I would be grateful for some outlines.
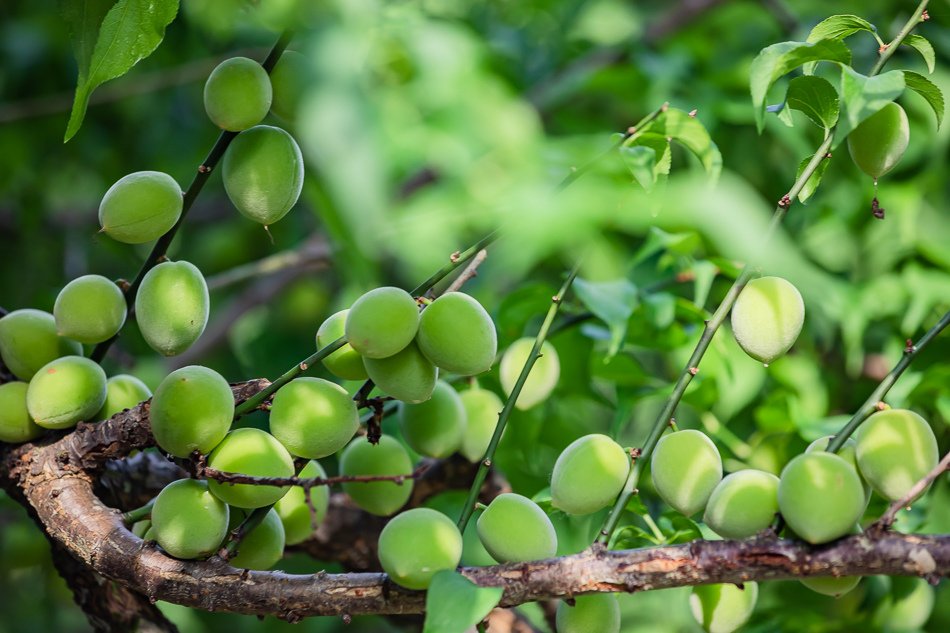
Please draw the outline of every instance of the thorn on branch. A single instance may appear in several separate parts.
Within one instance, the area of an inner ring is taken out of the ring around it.
[[[883,54],[889,48],[889,44],[885,43],[879,47],[878,52],[879,54]]]
[[[829,159],[832,158],[832,152],[828,151],[830,152],[826,152],[826,153],[824,156],[825,159]]]
[[[212,168],[206,165],[202,164],[198,166],[198,172],[202,174],[206,174],[211,172]]]
[[[688,371],[693,376],[697,375],[699,370],[697,367],[690,367]]]
[[[903,353],[906,354],[911,354],[916,352],[916,347],[911,339],[906,339],[905,346]]]

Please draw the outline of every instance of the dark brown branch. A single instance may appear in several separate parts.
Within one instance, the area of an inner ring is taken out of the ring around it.
[[[422,476],[428,466],[424,464],[416,468],[412,473],[393,475],[344,475],[329,477],[301,478],[297,476],[285,477],[261,477],[246,475],[241,473],[227,472],[205,466],[198,468],[196,472],[198,478],[210,479],[229,484],[242,484],[268,486],[300,486],[306,490],[320,486],[327,486],[345,483],[366,483],[384,481],[391,481],[400,485],[407,480],[415,480]]]

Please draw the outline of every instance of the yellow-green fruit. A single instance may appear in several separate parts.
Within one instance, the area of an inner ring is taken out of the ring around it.
[[[183,194],[177,182],[166,173],[154,171],[140,171],[125,176],[112,185],[102,199],[99,209],[99,220],[102,231],[117,241],[130,244],[138,244],[153,241],[169,231],[179,219],[183,206]]]
[[[340,475],[407,475],[412,472],[413,466],[407,451],[397,440],[384,434],[376,445],[371,444],[363,438],[358,438],[349,444],[340,456],[339,467]],[[342,488],[359,507],[372,514],[382,516],[389,516],[405,505],[411,494],[413,487],[413,480],[407,479],[400,484],[390,481],[384,481],[365,483],[343,483]]]
[[[378,544],[378,554],[381,566],[394,582],[409,589],[427,589],[436,572],[455,569],[459,563],[462,551],[462,537],[455,523],[440,512],[427,508],[415,508],[398,515],[388,522],[380,534]]]
[[[836,454],[850,464],[861,479],[862,485],[865,492],[865,499],[866,505],[870,501],[871,489],[870,485],[864,480],[858,467],[856,456],[856,442],[854,438],[848,438],[843,445],[835,454]],[[833,437],[829,435],[818,439],[809,444],[805,451],[807,453],[826,450]]]
[[[415,343],[410,343],[406,348],[394,355],[387,358],[377,359],[364,358],[364,365],[370,378],[382,392],[398,400],[408,403],[416,403],[423,402],[431,397],[437,383],[438,369],[419,350]]]
[[[813,452],[799,455],[788,463],[782,472],[778,490],[779,509],[788,526],[803,539],[814,544],[824,543],[848,534],[865,510],[865,499],[861,481],[851,465],[839,456],[825,452]]]
[[[773,522],[778,511],[777,491],[780,479],[771,473],[750,469],[736,472],[727,476],[716,486],[708,500],[703,519],[706,524],[721,537],[732,539],[741,539],[752,536],[769,527]]]
[[[538,505],[526,497],[513,493],[503,493],[495,498],[477,520],[477,529],[479,537],[486,549],[494,559],[502,563],[539,560],[555,556],[557,549],[557,535],[550,519]]]
[[[226,437],[234,415],[234,399],[227,381],[217,372],[202,366],[187,366],[172,372],[159,385],[152,399],[150,410],[151,427],[158,446],[176,457],[187,458],[195,451],[205,454],[209,453]]]
[[[466,428],[466,412],[461,399],[457,392],[446,382],[438,381],[430,398],[424,402],[415,404],[401,404],[399,410],[400,429],[405,440],[413,450],[422,455],[439,458],[449,456],[460,447]]]
[[[695,430],[683,430],[666,435],[659,440],[654,450],[651,461],[652,480],[656,491],[665,502],[685,516],[690,516],[704,509],[713,491],[722,479],[722,461],[718,450],[713,442],[702,432]]]
[[[890,102],[880,110],[866,119],[851,132],[847,138],[849,151],[854,162],[862,171],[876,179],[890,171],[901,159],[909,143],[909,123],[905,112],[901,106],[893,102]]]
[[[135,523],[131,526],[130,531],[136,536],[144,540],[146,533],[152,528],[152,523],[150,519],[145,519],[147,520],[142,520]]]
[[[272,104],[272,85],[267,73],[259,63],[245,57],[234,57],[221,62],[210,74],[205,84],[203,96],[205,109],[210,119],[219,127],[228,131],[239,132],[258,124],[266,115]]]
[[[917,631],[926,624],[933,610],[935,601],[935,590],[923,578],[899,577],[892,577],[891,598],[883,603],[874,621],[885,631]]]
[[[436,299],[421,313],[416,341],[424,355],[438,367],[446,371],[466,376],[483,373],[491,368],[497,351],[497,335],[493,321],[480,303],[469,295],[459,292],[449,292]]]
[[[392,356],[405,349],[415,338],[419,324],[419,313],[417,304],[410,294],[400,288],[392,287],[380,287],[363,294],[352,306],[346,316],[345,328],[346,340],[365,359],[383,359]]]
[[[789,282],[779,277],[762,277],[749,282],[740,294],[732,310],[731,319],[732,330],[738,344],[749,356],[766,364],[772,362],[791,348],[801,331],[804,320],[804,303],[798,290]]]
[[[630,457],[618,444],[606,435],[590,434],[577,439],[564,449],[555,463],[551,479],[551,493],[553,506],[569,514],[580,515],[593,513],[613,503],[623,487],[630,468]]]
[[[125,323],[127,307],[123,293],[115,283],[100,275],[85,275],[70,282],[61,290],[55,302],[53,311],[58,334],[82,343],[93,344],[107,340],[117,333]]]
[[[482,459],[485,454],[496,427],[500,413],[504,405],[502,401],[494,392],[476,387],[464,391],[459,394],[466,413],[466,426],[459,452],[472,462],[476,462]]]
[[[904,497],[914,485],[935,468],[939,460],[938,446],[932,428],[922,417],[910,410],[892,409],[873,413],[857,431],[855,455],[860,472],[874,490],[889,501],[895,501]]]
[[[615,594],[596,593],[587,595],[575,596],[575,603],[573,607],[563,601],[559,602],[556,613],[556,633],[616,633],[620,632],[621,616],[618,600]]]
[[[541,355],[534,364],[516,402],[516,409],[527,410],[546,400],[557,384],[560,374],[560,365],[558,355],[553,345],[545,340],[540,351]],[[506,395],[510,395],[520,375],[534,345],[535,339],[526,337],[514,341],[504,353],[500,362],[499,375],[501,385]]]
[[[106,400],[106,376],[101,367],[90,359],[79,356],[67,356],[52,361],[40,369],[30,381],[27,392],[27,409],[36,424],[47,429],[64,429],[74,427],[79,421],[91,421]]]
[[[690,596],[690,605],[693,616],[707,633],[730,633],[742,627],[750,618],[757,600],[758,588],[756,582],[745,582],[741,588],[731,584],[719,584],[695,586]]]
[[[284,527],[286,545],[293,545],[303,542],[313,533],[314,522],[318,525],[322,522],[328,509],[329,501],[329,486],[316,486],[311,488],[310,493],[311,503],[315,511],[312,517],[310,509],[307,503],[305,491],[302,487],[294,486],[275,504],[274,508]],[[310,461],[300,472],[298,476],[302,479],[318,478],[327,478],[327,473],[317,461]]]
[[[273,93],[271,108],[272,112],[286,121],[293,122],[296,118],[297,111],[303,94],[306,89],[309,70],[306,58],[297,51],[285,51],[277,62],[272,71],[270,77]]]
[[[283,218],[296,203],[302,190],[304,173],[302,154],[296,142],[290,134],[279,128],[263,125],[259,125],[240,133],[229,146],[223,159],[222,174],[225,190],[229,198],[241,214],[266,226],[274,223]]]
[[[40,437],[46,430],[34,423],[27,409],[27,399],[28,383],[16,381],[0,385],[0,441],[10,443],[22,443]]]
[[[490,566],[498,563],[486,550],[477,533],[477,519],[482,511],[476,510],[467,524],[463,533],[463,548],[460,562],[462,566]],[[458,517],[467,501],[467,491],[457,490],[449,490],[427,498],[423,503],[424,507],[428,507],[438,511],[450,517]]]
[[[325,367],[336,376],[345,380],[364,380],[368,377],[363,362],[362,356],[354,350],[350,344],[346,343],[339,349],[322,360]],[[345,336],[345,323],[348,310],[342,310],[328,317],[321,325],[316,334],[316,349],[322,349],[339,338]]]
[[[9,313],[0,319],[0,357],[7,368],[20,380],[29,381],[39,369],[53,360],[65,356],[82,354],[82,347],[80,343],[57,335],[55,319],[52,314],[34,309],[20,309]]]
[[[182,559],[191,559],[209,556],[216,551],[227,533],[229,521],[229,507],[209,492],[207,482],[183,478],[168,485],[158,495],[151,513],[152,525],[145,539],[153,538],[171,556]]]
[[[152,396],[151,390],[140,380],[134,376],[125,374],[119,374],[109,378],[107,382],[107,390],[106,401],[95,417],[96,420],[105,420],[120,412],[134,407]]]
[[[244,536],[239,545],[237,555],[228,561],[230,565],[238,569],[267,570],[274,566],[283,556],[285,541],[285,531],[282,523],[275,509],[270,509],[259,524]],[[237,528],[244,519],[248,516],[248,512],[237,508],[232,508],[229,526],[229,531]]]
[[[800,581],[804,586],[817,593],[832,597],[837,598],[853,590],[859,583],[862,577],[858,576],[845,576],[841,577],[818,577],[802,578]]]
[[[359,427],[359,417],[356,404],[345,390],[336,384],[320,378],[302,377],[294,380],[279,389],[273,399],[270,414],[270,431],[293,456],[315,459],[331,455],[339,451],[352,439]]]
[[[144,277],[135,299],[135,317],[143,337],[152,348],[165,356],[172,356],[182,353],[196,341],[204,331],[208,320],[210,305],[208,289],[204,278],[198,268],[186,261],[172,262],[168,261],[155,266]]]
[[[208,456],[208,465],[220,471],[243,474],[258,477],[292,477],[295,472],[293,459],[281,443],[267,432],[254,428],[240,428],[230,432]],[[261,507],[273,504],[285,495],[290,487],[265,486],[245,484],[229,484],[211,480],[208,485],[211,492],[231,506],[248,509]]]

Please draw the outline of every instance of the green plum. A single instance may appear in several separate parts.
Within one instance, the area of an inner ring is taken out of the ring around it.
[[[133,408],[142,402],[151,398],[152,392],[142,381],[134,376],[126,374],[118,374],[107,379],[107,391],[106,400],[103,406],[95,416],[95,420],[105,420],[124,410]]]
[[[836,454],[841,457],[852,466],[861,479],[862,485],[865,492],[865,497],[866,505],[870,501],[871,491],[871,487],[863,478],[857,464],[856,455],[856,442],[854,438],[848,438]],[[808,453],[819,451],[826,451],[829,444],[833,437],[829,435],[820,438],[814,441],[806,448],[805,452]]]
[[[438,381],[432,393],[431,398],[422,403],[412,404],[401,403],[398,414],[401,432],[405,441],[413,450],[422,455],[440,458],[449,456],[460,447],[466,428],[466,410],[458,393],[446,382]]]
[[[138,244],[153,241],[168,232],[178,221],[183,209],[183,193],[177,182],[166,173],[154,171],[140,171],[125,176],[112,185],[102,199],[99,209],[99,220],[102,231],[117,241],[129,244]]]
[[[0,442],[15,443],[23,443],[40,437],[46,430],[34,422],[27,409],[27,399],[28,383],[19,381],[0,384]]]
[[[270,412],[270,431],[287,449],[294,456],[315,459],[331,455],[339,451],[352,439],[359,427],[359,416],[356,404],[345,390],[336,384],[320,378],[302,377],[290,382],[279,389],[274,397]]]
[[[145,534],[146,540],[153,539],[171,556],[182,559],[193,559],[209,556],[217,550],[227,533],[229,521],[229,507],[210,492],[206,482],[189,479],[182,479],[169,484],[159,493],[151,512],[152,528]]]
[[[419,326],[419,310],[416,302],[408,292],[396,287],[380,287],[366,293],[356,300],[347,314],[345,324],[346,339],[353,349],[366,359],[383,359],[393,356],[410,345],[415,337]]]
[[[466,413],[467,423],[459,452],[472,462],[476,462],[482,459],[486,452],[496,427],[499,417],[504,405],[500,398],[492,391],[475,387],[464,391],[459,394]]]
[[[602,593],[595,593],[586,595],[576,596],[574,606],[570,606],[564,601],[559,601],[556,612],[556,633],[620,633],[621,617],[619,605],[616,594]]]
[[[758,593],[757,582],[744,582],[741,588],[731,584],[718,584],[694,586],[690,598],[690,605],[693,616],[707,633],[730,633],[740,628],[749,620],[756,604]]]
[[[323,359],[324,366],[336,376],[345,380],[364,380],[368,378],[362,356],[354,350],[350,344],[346,343],[342,347]],[[345,336],[345,321],[349,310],[342,310],[328,317],[321,325],[316,334],[316,343],[317,349],[321,349],[341,337]]]
[[[713,491],[707,503],[703,519],[706,524],[721,537],[732,539],[743,539],[754,535],[769,527],[773,522],[778,511],[777,495],[779,478],[772,474],[756,470],[749,469],[736,472],[724,477]]]
[[[732,310],[731,323],[734,336],[741,348],[751,357],[767,365],[788,351],[795,342],[801,331],[804,321],[804,303],[798,290],[786,280],[778,277],[763,277],[750,281],[741,292]]]
[[[279,128],[263,125],[258,125],[240,133],[229,146],[223,159],[222,174],[225,190],[230,200],[241,214],[248,218],[266,226],[273,224],[285,216],[296,203],[302,190],[304,174],[303,158],[299,146],[290,134]]]
[[[149,346],[165,356],[172,356],[182,353],[196,341],[204,331],[208,321],[210,302],[207,285],[199,269],[189,262],[183,261],[176,262],[166,261],[152,268],[144,277],[135,298],[135,317],[141,332]]]
[[[240,428],[229,432],[208,457],[208,465],[220,471],[243,474],[258,477],[292,477],[295,473],[293,458],[279,441],[267,432],[254,428]],[[284,487],[242,484],[232,484],[209,480],[209,488],[213,494],[230,505],[240,508],[251,509],[273,504],[286,494],[290,487]]]
[[[309,72],[309,67],[306,57],[297,51],[284,51],[271,72],[270,77],[273,93],[271,111],[284,120],[292,122],[296,119],[296,114],[303,95],[306,89]]]
[[[390,357],[381,359],[364,358],[364,365],[370,378],[382,392],[398,400],[408,403],[419,403],[429,399],[432,395],[437,382],[438,370],[419,350],[414,341],[401,351]]]
[[[152,522],[151,519],[145,519],[135,523],[131,526],[130,531],[136,536],[144,540],[146,533],[148,533],[152,526]]]
[[[503,493],[492,500],[487,509],[483,511],[477,522],[477,530],[479,538],[492,557],[501,563],[516,562],[524,562],[554,557],[557,550],[557,536],[551,520],[538,505],[526,497],[513,493]]]
[[[813,452],[800,455],[791,460],[782,471],[778,491],[779,509],[788,526],[801,538],[812,544],[825,543],[847,534],[862,515],[865,507],[865,498],[861,480],[851,465],[843,458],[827,452]]]
[[[569,514],[580,515],[593,513],[613,503],[623,488],[630,466],[630,459],[626,451],[608,436],[600,434],[590,434],[575,440],[562,451],[554,465],[551,480],[552,505]]]
[[[127,309],[124,295],[115,283],[100,275],[86,275],[70,281],[60,292],[55,302],[53,311],[58,334],[82,343],[93,344],[107,340],[119,332],[125,322]]]
[[[860,472],[873,489],[886,499],[893,502],[906,496],[914,485],[935,468],[939,460],[937,441],[931,426],[918,414],[910,410],[891,409],[877,412],[870,416],[857,431],[855,455]]]
[[[11,312],[0,318],[0,357],[7,368],[20,380],[29,381],[40,368],[57,358],[72,355],[82,355],[82,347],[80,343],[58,335],[54,316],[49,313],[33,309],[19,309]]]
[[[240,569],[246,569],[263,571],[271,568],[283,557],[285,542],[285,531],[278,513],[272,508],[266,514],[260,524],[246,534],[239,544],[237,555],[228,561],[231,566]],[[236,529],[245,519],[249,512],[238,508],[230,508],[230,515],[229,530]]]
[[[935,602],[935,591],[925,579],[909,577],[891,577],[891,596],[882,603],[875,615],[875,622],[881,630],[889,632],[902,631],[918,631],[927,623],[934,608]]]
[[[426,589],[437,572],[444,570],[453,570],[458,566],[462,551],[462,537],[455,523],[438,511],[427,508],[414,508],[398,515],[388,522],[380,534],[378,544],[378,557],[383,569],[395,583],[409,589]]]
[[[79,356],[66,356],[52,361],[40,369],[30,381],[27,392],[27,410],[37,425],[49,429],[66,429],[74,426],[81,421],[91,421],[104,403],[106,398],[106,376],[101,367],[90,359]]]
[[[541,355],[534,364],[515,404],[518,409],[527,410],[546,400],[557,384],[560,374],[560,365],[557,351],[550,342],[544,341],[540,351]],[[505,395],[510,395],[532,350],[535,339],[527,337],[514,341],[503,354],[500,364],[499,377]]]
[[[203,97],[206,113],[213,123],[222,129],[233,132],[243,131],[261,122],[272,105],[272,86],[268,74],[258,62],[245,57],[233,57],[222,62],[212,71],[205,83]]]
[[[185,458],[195,451],[205,454],[210,453],[227,435],[234,416],[234,398],[227,381],[215,371],[203,366],[186,366],[171,373],[160,383],[152,399],[150,407],[150,419],[153,434],[159,447],[174,456]]]
[[[363,438],[357,438],[346,447],[340,457],[339,466],[340,474],[348,476],[375,475],[393,475],[410,474],[414,469],[408,453],[401,443],[387,435],[382,435],[377,445],[371,444]],[[390,516],[405,505],[412,493],[413,482],[410,478],[400,484],[390,481],[363,483],[356,482],[342,484],[343,491],[348,494],[355,504],[373,515]]]
[[[720,454],[714,443],[702,432],[689,429],[671,433],[661,438],[656,445],[651,460],[651,468],[653,484],[660,497],[673,508],[688,517],[704,509],[713,491],[722,479],[722,463]]]
[[[463,533],[463,548],[460,562],[462,566],[490,566],[498,563],[488,552],[479,538],[477,531],[477,520],[482,510],[476,509],[466,527]],[[424,506],[438,511],[450,517],[458,517],[467,500],[467,491],[457,490],[449,490],[428,498],[423,502]]]
[[[293,545],[303,542],[313,534],[313,525],[321,523],[326,515],[328,509],[330,491],[328,486],[315,486],[310,489],[311,502],[315,511],[313,517],[307,503],[305,490],[299,486],[294,486],[275,504],[274,508],[284,527],[286,545]],[[302,479],[315,478],[326,478],[327,474],[321,465],[315,461],[310,461],[300,472],[298,476]]]
[[[848,149],[855,164],[868,175],[876,179],[890,171],[901,159],[909,144],[909,124],[907,116],[902,107],[896,103],[890,101],[883,108],[860,123],[847,137]]]
[[[439,297],[421,312],[416,341],[423,354],[438,367],[446,371],[462,375],[473,375],[482,373],[491,369],[497,350],[497,335],[493,321],[480,303],[469,295],[459,292],[449,292]]]
[[[817,593],[836,598],[843,596],[853,590],[860,582],[861,576],[848,576],[836,577],[830,576],[828,577],[816,577],[802,578],[800,581],[805,587]]]

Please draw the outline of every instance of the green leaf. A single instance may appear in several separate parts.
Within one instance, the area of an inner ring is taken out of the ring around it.
[[[928,68],[928,72],[932,74],[935,69],[935,52],[933,46],[925,37],[915,34],[909,34],[902,42],[903,45],[907,45],[917,50],[924,59]]]
[[[80,78],[88,76],[90,62],[92,57],[100,26],[105,16],[117,0],[61,0],[60,5],[62,16],[69,26],[72,48],[76,59]]]
[[[658,180],[669,174],[671,165],[671,154],[668,140],[660,134],[648,133],[641,133],[631,138],[631,140],[621,148],[621,155],[637,182],[647,191],[652,191]]]
[[[789,85],[786,97],[786,104],[788,108],[799,110],[820,127],[828,129],[834,126],[837,121],[839,113],[838,93],[829,81],[815,76],[802,76],[792,79]]]
[[[842,112],[836,131],[835,146],[841,142],[853,129],[866,119],[877,112],[901,94],[905,87],[904,71],[895,70],[873,77],[867,77],[846,66],[842,66],[842,82],[841,86]]]
[[[912,71],[903,71],[906,87],[916,92],[924,98],[933,110],[937,119],[937,126],[940,127],[944,115],[945,107],[944,97],[939,87],[927,78],[920,74]]]
[[[707,173],[713,178],[718,178],[722,165],[722,158],[718,148],[712,140],[704,125],[695,117],[684,111],[676,108],[669,108],[646,126],[643,131],[658,135],[663,138],[678,142],[685,147],[699,159]]]
[[[618,352],[626,335],[628,320],[639,304],[638,291],[636,286],[628,280],[624,279],[602,282],[591,282],[577,277],[574,283],[574,291],[583,304],[609,327],[611,336],[606,360],[610,359]]]
[[[870,23],[855,15],[844,14],[832,16],[818,23],[812,30],[807,38],[806,42],[816,42],[820,40],[842,40],[859,31],[867,31],[876,34],[876,28]]]
[[[479,587],[455,571],[445,570],[437,573],[433,578],[426,595],[426,612],[423,633],[463,633],[480,622],[500,601],[504,590],[500,587]]]
[[[64,12],[74,31],[74,46],[79,64],[79,74],[73,107],[63,142],[70,140],[78,131],[82,123],[91,94],[102,83],[125,74],[139,61],[152,53],[163,40],[165,27],[177,16],[178,0],[119,0],[102,18],[91,54],[86,60],[95,27],[96,18],[104,7],[104,2],[72,2],[65,5]]]
[[[819,186],[824,173],[830,161],[826,159],[823,159],[799,192],[797,196],[800,202],[804,203],[812,196]],[[813,157],[807,157],[799,164],[796,175],[796,180],[800,177]]]
[[[827,60],[848,64],[851,60],[851,52],[841,41],[824,39],[813,43],[805,42],[782,42],[762,49],[753,61],[750,70],[750,86],[757,128],[761,132],[764,125],[765,103],[768,91],[776,80],[805,63]]]
[[[711,262],[707,261],[697,261],[692,266],[694,278],[694,292],[693,303],[697,306],[701,308],[706,304],[713,282],[719,272],[717,266]]]

